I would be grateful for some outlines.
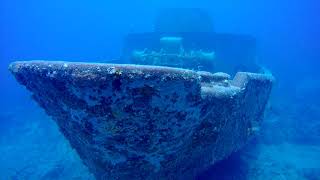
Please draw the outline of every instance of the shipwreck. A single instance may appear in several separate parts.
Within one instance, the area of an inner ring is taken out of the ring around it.
[[[232,35],[215,33],[211,26],[212,22],[207,14],[199,10],[182,10],[169,13],[163,13],[157,21],[155,32],[127,35],[125,42],[124,52],[121,58],[126,64],[70,62],[60,61],[21,61],[12,63],[9,68],[18,82],[26,87],[32,94],[33,98],[57,124],[61,132],[77,152],[84,163],[97,179],[192,179],[200,172],[210,165],[225,158],[245,145],[248,140],[259,130],[267,102],[271,91],[273,79],[271,75],[259,74],[258,66],[254,64],[254,39],[243,35]],[[189,27],[190,22],[186,22],[184,26],[180,25],[173,29],[171,21],[181,22],[188,21],[184,18],[195,20],[198,26]],[[237,72],[241,67],[245,67],[252,72]]]

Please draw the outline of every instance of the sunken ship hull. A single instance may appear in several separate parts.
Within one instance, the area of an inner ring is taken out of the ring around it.
[[[57,124],[60,130],[79,155],[85,164],[97,179],[192,179],[201,171],[210,165],[226,157],[246,144],[248,140],[259,128],[272,86],[272,78],[268,75],[240,72],[231,80],[228,75],[221,73],[213,73],[166,67],[137,65],[100,64],[39,61],[13,62],[9,68],[19,83],[25,86],[32,94],[33,98]]]

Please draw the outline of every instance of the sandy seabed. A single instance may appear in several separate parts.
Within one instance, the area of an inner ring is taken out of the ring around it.
[[[0,112],[0,119],[1,124],[0,129],[0,175],[1,179],[44,179],[42,180],[58,179],[93,180],[94,178],[83,164],[79,157],[59,131],[56,125],[36,104],[26,107],[22,107],[10,112]],[[302,179],[315,180],[320,177],[320,144],[314,142],[310,143],[278,139],[289,139],[283,138],[284,134],[289,134],[284,130],[280,130],[286,125],[277,125],[282,118],[288,117],[288,114],[282,116],[281,111],[272,115],[266,115],[264,130],[245,147],[241,150],[233,154],[227,159],[212,166],[199,175],[197,179],[246,179],[250,180],[269,179],[277,180],[296,179]],[[290,127],[285,127],[286,131]],[[273,113],[267,110],[267,113]]]

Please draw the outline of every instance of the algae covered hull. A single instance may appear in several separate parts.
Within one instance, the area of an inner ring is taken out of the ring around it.
[[[247,73],[237,73],[234,79],[230,80],[228,75],[223,73],[212,73],[165,67],[136,65],[100,64],[40,61],[13,62],[9,68],[19,82],[31,92],[34,99],[58,125],[60,130],[80,156],[84,163],[94,175],[98,179],[191,179],[199,172],[208,166],[226,157],[243,146],[259,127],[272,85],[272,76]]]

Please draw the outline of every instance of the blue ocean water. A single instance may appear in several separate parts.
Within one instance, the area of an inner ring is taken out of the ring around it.
[[[179,0],[175,1],[148,1],[144,0],[128,1],[48,1],[32,0],[28,1],[2,0],[0,6],[0,78],[1,85],[0,94],[0,179],[94,179],[75,152],[59,131],[55,123],[30,99],[30,93],[17,83],[7,69],[10,63],[17,60],[57,60],[99,62],[115,62],[121,55],[125,35],[136,32],[153,32],[154,19],[159,9],[164,8],[203,8],[214,18],[215,32],[250,35],[257,39],[257,62],[268,70],[277,78],[269,104],[266,110],[264,121],[261,131],[248,145],[225,160],[218,163],[199,175],[199,179],[320,179],[320,95],[320,79],[318,74],[320,54],[320,24],[319,17],[320,7],[319,2],[312,0],[303,1],[293,0],[289,1],[285,0],[253,1],[248,0],[204,1]]]

